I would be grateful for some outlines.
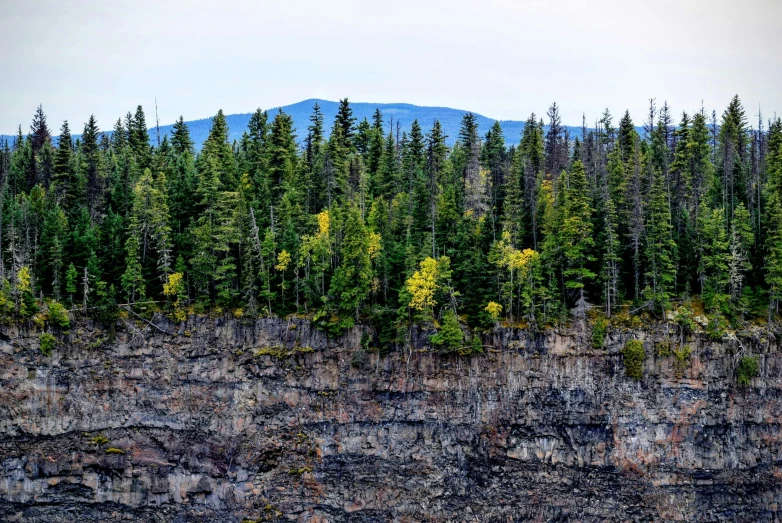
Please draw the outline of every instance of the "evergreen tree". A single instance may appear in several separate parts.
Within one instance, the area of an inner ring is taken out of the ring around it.
[[[547,173],[555,175],[559,175],[566,166],[567,162],[567,143],[564,136],[564,131],[561,122],[561,118],[557,104],[553,103],[546,114],[549,118],[549,126],[545,140],[545,153],[546,161],[545,168]]]
[[[139,105],[133,117],[132,122],[128,129],[128,136],[129,144],[135,155],[138,163],[142,169],[150,166],[151,154],[150,140],[146,124],[145,115],[142,106]]]
[[[659,307],[663,316],[674,289],[675,277],[675,249],[676,245],[672,237],[671,216],[669,202],[664,185],[664,179],[660,170],[656,168],[654,179],[649,198],[648,215],[646,222],[646,271],[645,275],[647,283],[645,294],[652,303]]]
[[[94,115],[93,114],[85,125],[81,140],[80,156],[81,158],[81,170],[86,183],[86,188],[87,204],[91,218],[94,221],[98,219],[101,209],[103,193],[103,159],[98,147],[99,131]]]
[[[361,302],[368,296],[371,283],[372,273],[369,249],[369,235],[357,206],[350,204],[346,210],[346,216],[342,242],[340,248],[340,265],[336,268],[329,292],[334,297],[339,316],[339,322],[331,327],[339,330],[352,327],[354,320],[358,320]]]
[[[593,252],[595,244],[592,234],[592,210],[590,206],[586,176],[582,161],[576,161],[570,171],[564,174],[565,180],[564,184],[562,225],[559,233],[563,250],[565,287],[576,292],[577,296],[577,316],[582,319],[585,317],[586,305],[585,286],[597,276],[589,267],[595,259]]]
[[[180,116],[178,120],[174,123],[172,131],[171,146],[176,154],[184,154],[185,152],[194,153],[194,144],[191,138],[189,129],[182,116]]]
[[[354,148],[353,140],[354,136],[355,117],[353,117],[352,109],[350,106],[347,98],[340,100],[338,110],[335,119],[334,126],[340,128],[341,132],[341,141],[340,145],[347,150]]]

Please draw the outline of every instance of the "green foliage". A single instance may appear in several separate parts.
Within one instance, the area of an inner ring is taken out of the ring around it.
[[[646,278],[649,283],[647,297],[651,301],[658,307],[662,315],[664,315],[672,293],[675,277],[674,253],[676,245],[672,237],[671,213],[668,197],[663,185],[663,179],[660,172],[656,172],[650,195],[646,233],[646,249],[647,265]]]
[[[50,356],[56,344],[56,338],[52,334],[48,333],[42,333],[39,335],[40,349],[44,356]]]
[[[721,314],[715,313],[709,317],[709,320],[705,330],[710,340],[715,341],[719,341],[723,339],[729,326],[728,322]]]
[[[598,349],[603,348],[608,323],[606,319],[600,316],[595,322],[592,328],[592,338],[591,336],[592,347]]]
[[[643,376],[643,364],[645,357],[645,352],[643,342],[639,340],[628,340],[621,352],[623,359],[627,376],[636,381],[642,380]]]
[[[436,347],[438,351],[445,353],[461,350],[463,346],[464,335],[457,316],[453,311],[447,310],[444,314],[441,328],[438,332],[430,337],[432,344]]]
[[[110,440],[105,436],[101,434],[91,437],[90,442],[93,444],[97,446],[102,446],[109,443]]]
[[[747,387],[750,385],[750,381],[758,375],[759,369],[758,357],[745,355],[740,358],[736,372],[737,382],[740,387]]]
[[[583,290],[586,284],[595,279],[596,274],[589,269],[590,262],[594,261],[595,257],[592,251],[595,245],[592,224],[592,215],[593,211],[590,204],[586,177],[583,164],[578,160],[574,165],[571,172],[566,174],[564,194],[563,212],[560,236],[563,246],[565,286],[569,289],[578,290],[583,298]]]
[[[691,334],[695,331],[696,325],[694,318],[694,313],[692,309],[689,305],[683,305],[677,309],[674,318],[675,323],[680,327],[684,336],[687,336]]]
[[[316,104],[308,127],[296,129],[291,115],[255,110],[242,137],[234,141],[222,110],[213,117],[208,138],[199,150],[182,116],[160,144],[150,145],[145,113],[139,106],[115,123],[109,137],[90,116],[76,141],[66,121],[54,148],[42,109],[37,110],[29,138],[19,132],[14,144],[0,144],[2,261],[0,288],[0,321],[47,321],[67,329],[66,316],[57,303],[65,303],[114,327],[120,300],[135,313],[159,307],[178,320],[211,310],[242,311],[242,321],[251,322],[259,316],[296,314],[311,319],[331,335],[339,335],[357,322],[371,323],[376,333],[374,345],[383,353],[404,343],[411,323],[428,324],[451,309],[464,329],[488,329],[501,322],[534,331],[553,326],[567,326],[575,306],[576,319],[585,324],[587,309],[601,307],[607,319],[623,314],[625,296],[642,315],[624,322],[638,328],[663,317],[681,295],[703,300],[712,323],[707,330],[714,339],[751,321],[777,323],[782,301],[782,121],[773,118],[767,131],[750,129],[740,99],[734,98],[713,128],[706,113],[684,114],[676,126],[667,103],[653,114],[650,132],[640,137],[628,112],[614,126],[609,111],[570,148],[556,105],[549,110],[547,122],[530,114],[518,145],[510,148],[499,121],[479,135],[477,116],[467,113],[450,149],[441,123],[386,129],[391,120],[379,112],[358,123],[347,99],[341,100],[336,118],[328,123]],[[680,305],[675,317],[684,337],[695,330],[693,315]],[[471,351],[453,330],[453,341],[440,332],[441,347],[458,346],[461,352]],[[603,324],[594,324],[592,344],[602,346]]]
[[[70,320],[67,311],[63,305],[56,301],[52,300],[47,304],[49,319],[52,323],[64,329],[68,329],[70,326]]]
[[[125,454],[125,451],[121,449],[113,447],[109,447],[111,448],[106,449],[105,453],[108,454],[117,454],[121,455]]]
[[[471,353],[474,355],[483,353],[483,347],[481,337],[479,332],[474,331],[472,335],[471,342]]]
[[[675,374],[677,378],[681,378],[689,365],[689,361],[691,356],[691,349],[689,345],[685,345],[677,350],[672,350],[675,357],[674,366]]]

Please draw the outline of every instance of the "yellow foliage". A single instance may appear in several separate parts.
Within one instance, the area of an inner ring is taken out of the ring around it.
[[[281,271],[285,271],[288,267],[288,266],[291,261],[291,255],[287,250],[283,250],[278,254],[277,261],[277,265],[275,265],[275,269]]]
[[[374,232],[369,232],[369,255],[371,259],[375,259],[380,252],[382,247],[381,242],[381,234]]]
[[[182,273],[176,272],[178,273],[173,273],[168,276],[168,280],[163,286],[163,294],[166,296],[177,296],[182,282],[183,277]]]
[[[17,289],[21,292],[31,291],[31,275],[29,267],[25,265],[19,271],[17,275]]]
[[[244,173],[241,178],[241,183],[242,189],[246,192],[252,191],[253,187],[252,182],[249,173]]]
[[[497,321],[503,309],[502,305],[494,301],[490,301],[485,308],[485,309],[490,315],[494,321]]]
[[[328,210],[325,210],[320,213],[317,216],[318,223],[319,227],[319,235],[328,235],[330,228],[330,216]]]
[[[530,249],[525,249],[521,251],[512,246],[510,242],[510,232],[504,231],[498,245],[501,254],[499,258],[495,263],[500,266],[506,268],[511,271],[517,271],[522,278],[525,276],[532,262],[536,261],[540,255],[537,251]]]
[[[416,271],[406,282],[406,287],[411,296],[408,306],[418,310],[422,310],[433,307],[436,303],[434,298],[434,294],[437,288],[437,280],[438,276],[437,261],[430,257],[428,257],[420,263],[420,270]]]

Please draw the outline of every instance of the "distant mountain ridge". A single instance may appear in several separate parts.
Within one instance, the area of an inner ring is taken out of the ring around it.
[[[365,118],[371,121],[376,108],[380,109],[384,119],[385,132],[389,132],[393,121],[394,130],[398,121],[401,131],[408,131],[416,118],[424,131],[429,132],[435,120],[439,120],[447,137],[446,143],[452,146],[458,135],[463,115],[471,111],[444,107],[431,107],[402,103],[380,103],[350,102],[357,123]],[[298,142],[303,142],[307,134],[307,129],[310,124],[309,118],[315,103],[319,105],[324,116],[324,128],[327,138],[340,102],[317,99],[308,99],[291,105],[266,109],[271,120],[280,109],[292,117]],[[240,140],[247,127],[251,113],[225,115],[229,128],[229,141]],[[186,121],[198,150],[209,135],[212,117],[202,119]],[[515,145],[519,143],[526,122],[514,120],[499,120],[507,145]],[[496,120],[474,112],[480,135],[483,137]],[[572,138],[582,136],[582,128],[579,126],[566,126]],[[172,132],[173,124],[160,126],[161,139]],[[157,142],[156,131],[153,126],[149,131],[152,144]],[[0,138],[7,139],[9,144],[13,144],[14,135],[0,135]],[[111,124],[104,124],[104,132],[110,133]],[[76,130],[80,127],[71,121],[72,130]]]

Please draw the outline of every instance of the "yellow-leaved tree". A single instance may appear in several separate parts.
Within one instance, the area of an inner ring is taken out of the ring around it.
[[[438,260],[428,257],[419,263],[419,268],[405,281],[405,290],[408,296],[408,307],[432,316],[434,307],[438,303],[438,294],[448,294],[451,299],[454,295],[449,282],[451,273],[450,268],[450,259],[442,255]]]
[[[170,300],[174,310],[173,314],[176,320],[181,322],[185,320],[187,316],[181,305],[181,298],[186,296],[183,273],[179,272],[168,274],[167,280],[163,286],[163,295],[169,300]]]
[[[500,239],[493,245],[490,259],[496,265],[508,271],[508,278],[501,287],[501,294],[507,305],[506,309],[512,322],[514,318],[514,310],[518,310],[520,316],[526,314],[531,319],[534,315],[534,304],[535,285],[539,272],[539,265],[540,257],[537,251],[530,249],[518,250],[511,244],[511,236],[508,231],[504,231]],[[487,306],[487,312],[493,315]]]

